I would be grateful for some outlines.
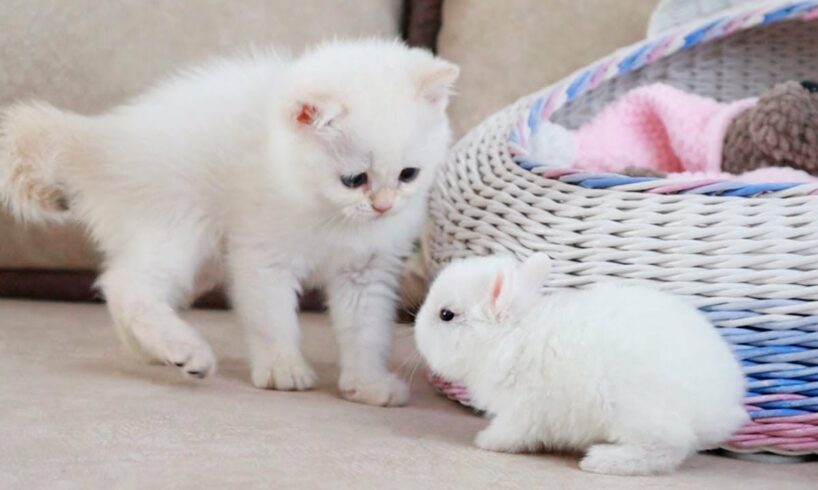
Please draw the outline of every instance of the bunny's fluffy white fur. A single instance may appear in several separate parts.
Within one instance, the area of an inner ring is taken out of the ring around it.
[[[693,451],[713,447],[724,441],[748,419],[742,404],[745,382],[728,344],[696,309],[672,295],[645,288],[616,284],[602,285],[588,290],[558,292],[544,296],[539,293],[550,268],[548,257],[537,253],[521,265],[507,257],[472,258],[451,264],[438,276],[416,320],[416,345],[433,370],[450,379],[465,382],[475,406],[493,417],[489,426],[477,435],[475,444],[484,449],[513,452],[539,449],[576,450],[587,452],[579,466],[586,471],[616,474],[645,474],[672,471]]]
[[[43,103],[18,105],[3,111],[0,146],[0,192],[9,208],[24,219],[75,219],[85,224],[106,258],[100,283],[121,338],[133,351],[149,359],[177,365],[188,374],[201,377],[214,372],[216,362],[210,346],[176,311],[198,291],[227,275],[233,303],[248,338],[255,386],[296,391],[313,387],[315,375],[301,354],[296,313],[298,292],[305,283],[325,285],[340,350],[342,395],[354,401],[380,405],[404,404],[408,396],[407,386],[387,369],[397,278],[402,257],[407,256],[424,217],[425,199],[438,163],[443,160],[451,136],[444,110],[458,68],[425,52],[395,42],[374,41],[332,42],[295,59],[267,53],[217,60],[173,77],[129,103],[94,117],[62,111]],[[341,183],[341,177],[366,173],[366,183],[353,189]],[[400,172],[410,166],[421,170],[415,180],[399,181]]]

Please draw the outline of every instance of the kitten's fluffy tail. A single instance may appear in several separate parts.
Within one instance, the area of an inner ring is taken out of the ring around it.
[[[84,123],[88,119],[76,114],[62,111],[50,105],[42,103],[29,103],[10,106],[0,111],[0,197],[8,209],[20,219],[34,222],[53,221],[62,221],[69,217],[69,197],[62,176],[69,160],[82,158],[88,141]]]

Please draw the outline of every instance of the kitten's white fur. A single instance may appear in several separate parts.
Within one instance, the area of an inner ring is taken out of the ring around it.
[[[175,76],[127,104],[93,118],[65,112],[44,104],[17,105],[4,112],[0,145],[0,189],[9,207],[23,218],[60,220],[69,217],[85,224],[106,257],[100,284],[123,342],[145,358],[178,365],[188,374],[204,376],[213,372],[217,363],[207,342],[176,311],[227,271],[232,301],[247,335],[255,386],[296,391],[314,386],[315,374],[302,355],[296,314],[297,294],[305,284],[325,285],[340,351],[340,392],[350,400],[379,405],[403,404],[408,399],[407,385],[387,369],[397,280],[402,257],[407,256],[425,214],[425,200],[438,164],[442,161],[451,138],[445,108],[458,68],[421,50],[407,48],[396,42],[374,41],[332,42],[293,60],[272,53],[218,60]],[[340,176],[368,172],[368,185],[352,190],[341,184]],[[419,177],[411,183],[399,183],[398,176],[405,167],[420,167]],[[376,207],[392,209],[381,215]]]
[[[435,281],[416,321],[416,339],[419,350],[432,369],[447,378],[464,382],[475,406],[493,416],[490,425],[476,436],[475,445],[488,450],[516,452],[540,448],[588,451],[579,466],[586,471],[628,475],[666,472],[674,469],[693,451],[714,447],[730,437],[748,418],[742,404],[745,382],[738,364],[726,342],[696,309],[668,293],[615,283],[586,290],[559,292],[542,297],[539,292],[551,267],[547,256],[536,253],[520,266],[510,257],[471,258],[449,265]],[[447,323],[440,318],[440,309],[448,309],[457,316]]]

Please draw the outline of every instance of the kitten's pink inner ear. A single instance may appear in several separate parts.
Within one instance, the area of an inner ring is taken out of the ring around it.
[[[451,63],[440,60],[435,60],[435,69],[422,77],[420,81],[420,95],[429,102],[435,104],[442,102],[447,102],[455,82],[459,75],[459,67]]]
[[[307,125],[313,125],[318,115],[318,110],[314,105],[305,103],[300,106],[296,119],[300,124]]]

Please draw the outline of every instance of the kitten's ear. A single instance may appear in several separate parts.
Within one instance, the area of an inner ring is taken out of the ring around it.
[[[452,63],[436,58],[427,63],[419,79],[419,93],[422,98],[430,103],[444,107],[448,104],[448,99],[452,92],[453,86],[459,75],[460,70],[458,66]]]
[[[292,119],[302,127],[310,127],[316,130],[322,130],[329,126],[346,112],[344,105],[338,101],[330,97],[305,97],[298,100],[293,108]]]

